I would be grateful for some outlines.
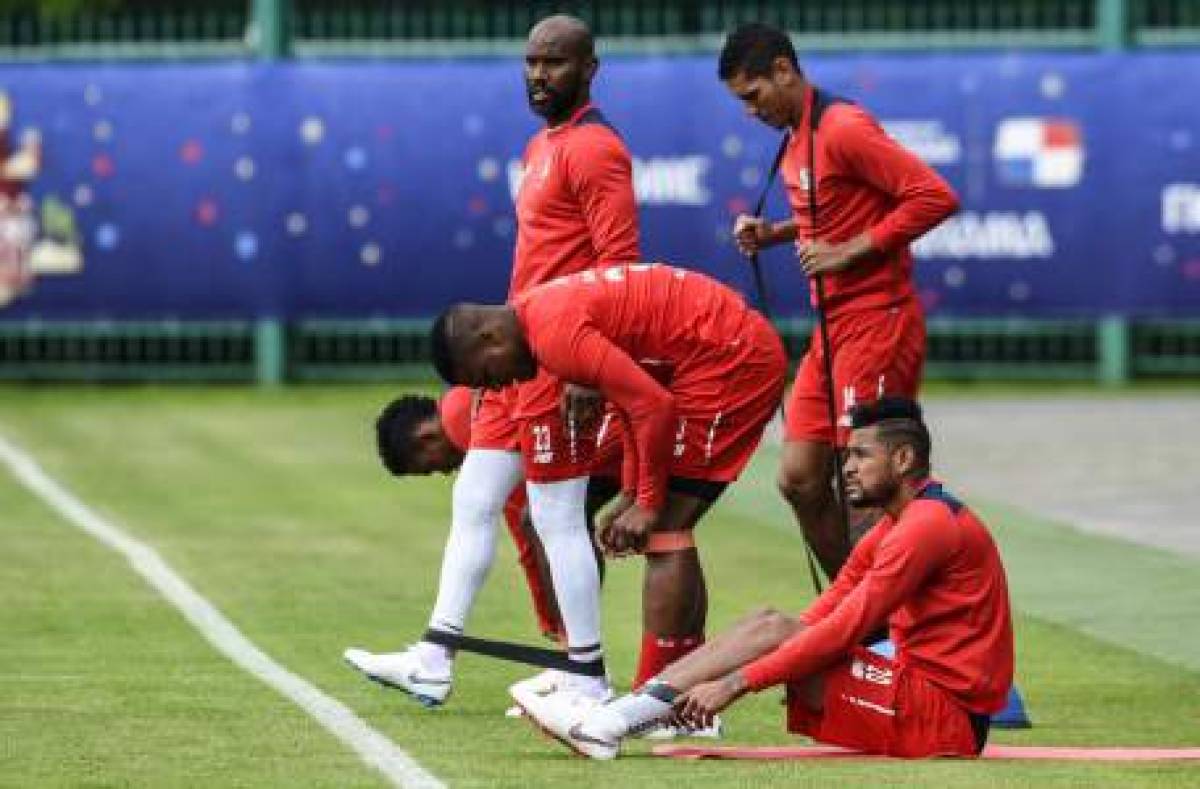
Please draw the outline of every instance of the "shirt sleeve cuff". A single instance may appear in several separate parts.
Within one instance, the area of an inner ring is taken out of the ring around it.
[[[759,692],[780,683],[782,680],[776,678],[769,664],[763,665],[767,655],[744,666],[741,671],[749,689],[754,692]]]

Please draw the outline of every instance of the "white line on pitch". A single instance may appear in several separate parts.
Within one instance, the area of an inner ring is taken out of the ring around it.
[[[197,592],[150,547],[103,519],[45,473],[33,458],[0,436],[0,458],[21,483],[77,527],[124,556],[138,573],[177,609],[212,645],[238,665],[278,691],[303,709],[326,729],[358,754],[366,763],[380,771],[395,785],[405,787],[444,787],[442,783],[384,735],[360,719],[347,707],[274,661],[251,642],[215,607]]]

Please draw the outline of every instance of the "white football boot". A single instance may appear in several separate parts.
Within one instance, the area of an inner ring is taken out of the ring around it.
[[[606,706],[600,698],[569,688],[538,694],[523,682],[510,687],[510,692],[517,704],[524,710],[526,719],[542,731],[556,739],[578,754],[597,760],[612,760],[618,755],[620,740],[627,729],[621,717]]]
[[[533,676],[515,683],[510,688],[510,694],[516,693],[516,687],[521,686],[531,693],[545,695],[553,692],[564,686],[564,677],[561,671],[553,669],[547,669]],[[523,716],[524,712],[520,705],[515,704],[507,709],[505,715],[510,718],[519,718]]]
[[[520,692],[544,695],[561,690],[570,689],[583,692],[604,704],[616,697],[607,676],[597,681],[575,677],[561,670],[548,669],[534,676],[518,682],[510,687],[510,695]],[[521,718],[525,713],[519,704],[515,704],[504,713],[508,718]]]
[[[376,654],[355,648],[346,649],[343,656],[344,660],[371,680],[387,687],[403,691],[425,706],[430,708],[442,705],[450,694],[452,686],[452,675],[448,667],[440,669],[431,669],[422,660],[415,646],[401,652]]]

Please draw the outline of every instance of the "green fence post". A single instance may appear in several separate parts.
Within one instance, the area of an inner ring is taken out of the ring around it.
[[[290,57],[291,51],[290,8],[292,0],[253,0],[253,24],[257,34],[255,50],[261,58],[274,60]]]
[[[284,378],[285,342],[285,334],[282,322],[276,318],[261,318],[256,321],[254,345],[256,382],[261,386],[273,386],[281,384]]]
[[[1129,21],[1129,5],[1131,0],[1095,0],[1095,14],[1098,43],[1101,48],[1107,50],[1122,50],[1128,47],[1130,38]]]
[[[1130,330],[1128,321],[1123,316],[1111,315],[1101,319],[1098,329],[1097,339],[1098,371],[1098,382],[1106,386],[1119,386],[1128,382],[1130,374]]]

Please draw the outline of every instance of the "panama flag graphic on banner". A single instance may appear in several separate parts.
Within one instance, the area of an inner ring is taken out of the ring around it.
[[[1002,183],[1010,186],[1042,188],[1068,188],[1077,185],[1081,179],[1085,154],[1080,128],[1075,121],[1063,118],[1043,117],[1015,117],[1005,119],[998,125],[994,147],[994,155],[998,177]]]

